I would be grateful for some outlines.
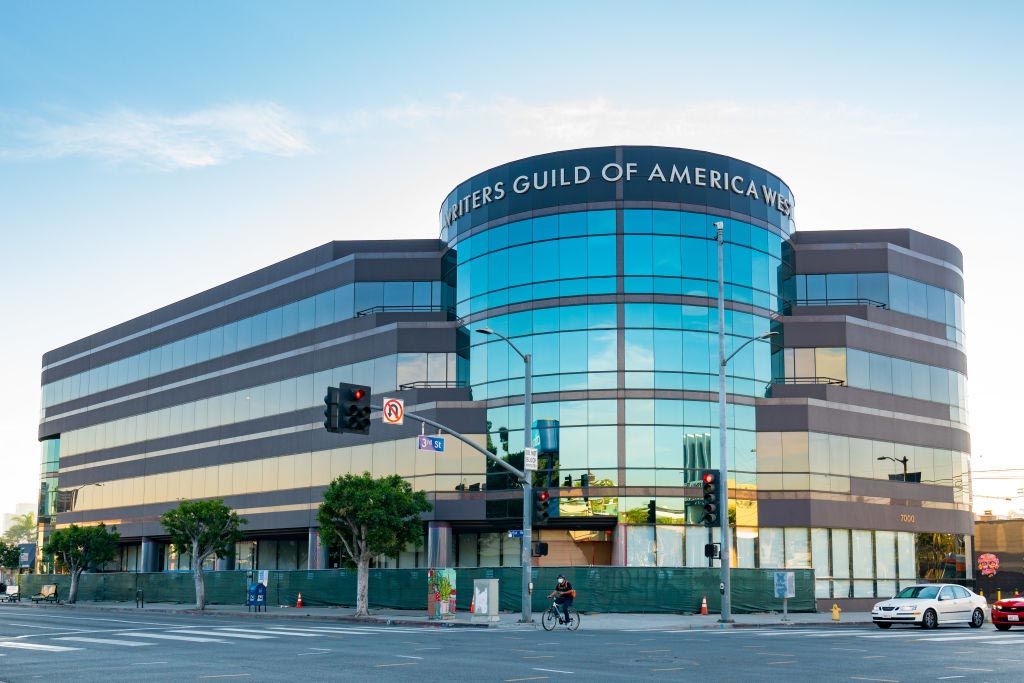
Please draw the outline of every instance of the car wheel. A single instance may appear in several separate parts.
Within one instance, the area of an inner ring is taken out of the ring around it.
[[[995,623],[994,625],[997,630],[1003,631],[1007,631],[1012,627],[1008,624]]]
[[[969,625],[973,628],[979,628],[983,625],[985,620],[984,613],[980,608],[976,608],[972,614],[972,618]]]
[[[927,609],[924,614],[920,625],[924,629],[935,629],[937,626],[937,613],[932,609]]]
[[[877,627],[882,629],[886,629],[890,628],[892,624],[890,623],[876,622]]]

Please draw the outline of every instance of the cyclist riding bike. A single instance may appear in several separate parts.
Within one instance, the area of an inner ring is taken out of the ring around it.
[[[555,599],[555,603],[561,607],[562,616],[559,623],[569,623],[569,608],[573,603],[576,593],[572,586],[563,575],[558,575],[555,589],[547,597]]]

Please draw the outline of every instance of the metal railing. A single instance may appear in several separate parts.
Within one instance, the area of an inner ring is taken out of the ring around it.
[[[382,305],[361,310],[355,313],[355,317],[362,317],[382,313],[400,313],[409,312],[416,313],[439,312],[446,313],[453,318],[455,318],[455,308],[448,306],[420,305],[398,306],[386,306]]]
[[[455,380],[436,380],[434,381],[418,381],[401,384],[399,390],[417,389],[460,388],[468,386],[467,381]]]
[[[846,381],[841,379],[829,377],[796,377],[774,378],[769,386],[780,384],[805,385],[827,385],[846,386]]]
[[[886,309],[888,308],[888,304],[867,298],[825,298],[823,299],[796,299],[791,302],[795,306],[828,306],[851,305],[866,305]]]

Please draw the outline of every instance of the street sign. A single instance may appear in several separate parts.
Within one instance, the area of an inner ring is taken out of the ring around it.
[[[404,422],[404,402],[402,399],[390,398],[384,398],[382,405],[382,423],[390,425],[402,425]]]
[[[523,538],[523,529],[512,529],[508,531],[508,538]]]
[[[445,449],[445,438],[442,436],[436,436],[422,435],[418,437],[417,446],[417,450],[426,452],[443,453]]]
[[[796,597],[795,586],[795,576],[794,572],[774,572],[774,597],[783,599]]]
[[[524,465],[524,469],[530,471],[536,471],[538,468],[538,450],[535,448],[525,448]]]

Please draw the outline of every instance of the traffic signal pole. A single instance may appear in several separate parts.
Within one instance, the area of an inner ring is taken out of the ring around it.
[[[523,531],[521,561],[522,570],[521,575],[521,623],[532,623],[532,597],[530,588],[532,584],[532,554],[533,496],[532,477],[530,472],[524,471],[522,479],[523,485]],[[524,354],[523,359],[525,364],[524,389],[524,470],[526,466],[525,459],[526,448],[532,447],[532,361],[531,354]]]

